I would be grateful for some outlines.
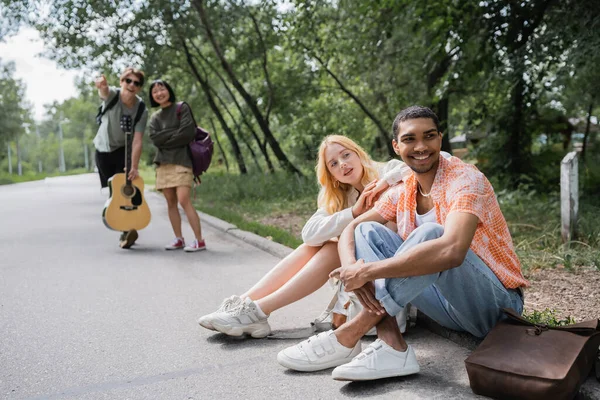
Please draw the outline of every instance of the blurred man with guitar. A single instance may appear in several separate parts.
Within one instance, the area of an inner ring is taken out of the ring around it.
[[[96,162],[102,187],[107,187],[109,178],[118,173],[123,173],[125,168],[126,152],[126,143],[127,137],[121,127],[121,119],[123,115],[130,115],[132,119],[133,137],[130,149],[131,155],[131,162],[127,177],[128,181],[134,181],[138,176],[138,166],[142,149],[142,137],[146,127],[148,112],[142,99],[138,95],[146,78],[142,71],[132,68],[128,68],[120,75],[120,89],[109,87],[105,75],[100,76],[95,82],[100,97],[103,101],[97,116],[97,121],[100,125],[98,132],[93,142],[96,148]],[[130,248],[138,237],[137,230],[133,228],[123,232],[120,238],[120,248]]]
[[[103,221],[109,229],[125,232],[125,237],[122,241],[121,247],[128,248],[128,239],[134,233],[137,238],[137,231],[146,227],[150,221],[150,211],[148,206],[143,197],[144,189],[143,179],[139,176],[131,180],[131,153],[129,150],[131,147],[133,127],[133,120],[131,115],[125,114],[121,118],[120,126],[126,136],[125,147],[126,160],[125,158],[125,172],[117,173],[112,176],[108,181],[110,192],[110,196],[103,211]]]

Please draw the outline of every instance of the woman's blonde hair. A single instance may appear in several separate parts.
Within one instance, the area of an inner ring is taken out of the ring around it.
[[[329,144],[338,144],[356,153],[360,159],[363,169],[363,174],[361,182],[364,187],[379,176],[375,163],[365,151],[356,143],[352,140],[344,136],[338,135],[329,135],[323,139],[319,149],[316,170],[317,178],[321,186],[321,190],[318,200],[318,206],[324,208],[330,214],[340,211],[347,207],[347,192],[351,189],[351,185],[339,182],[334,179],[327,167],[327,161],[325,157],[325,152]]]

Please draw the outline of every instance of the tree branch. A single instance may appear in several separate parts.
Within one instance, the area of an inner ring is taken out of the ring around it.
[[[396,157],[395,153],[392,146],[391,141],[387,132],[383,127],[381,123],[374,115],[352,91],[346,87],[336,75],[318,55],[314,54],[311,56],[316,59],[322,66],[331,78],[337,83],[341,90],[349,96],[361,109],[377,127],[380,134],[385,144],[389,154],[392,157]],[[306,50],[310,52],[309,48],[305,47]]]
[[[274,97],[274,92],[267,67],[268,65],[267,52],[265,44],[257,21],[253,13],[249,11],[250,18],[252,19],[253,25],[259,39],[260,46],[262,53],[262,66],[267,84],[268,92],[269,93],[267,106],[265,118],[268,122],[272,108]]]

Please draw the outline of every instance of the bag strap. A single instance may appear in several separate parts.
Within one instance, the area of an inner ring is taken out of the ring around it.
[[[333,296],[325,309],[311,324],[313,331],[316,331],[321,323],[328,318],[337,302],[338,298],[338,293],[341,283],[342,282],[338,280],[333,286]]]
[[[115,106],[119,99],[120,91],[121,90],[117,89],[116,94],[106,106],[102,108],[99,114],[100,118],[107,112]],[[144,111],[146,110],[145,102],[140,101],[136,115],[133,121],[133,128],[140,121]]]
[[[193,201],[197,200],[196,199],[197,188],[201,183],[200,177],[199,176],[195,176],[193,180],[193,189],[192,187],[193,195]]]
[[[177,103],[176,115],[178,120],[181,120],[181,113],[182,107],[185,102],[182,101]]]
[[[198,125],[193,114],[191,107],[184,101],[182,101],[177,103],[176,115],[178,120],[181,120],[181,113],[183,104],[185,104],[188,106],[192,119],[194,122],[194,126],[197,127],[198,127]]]
[[[503,308],[502,311],[512,320],[521,324],[531,326],[541,331],[550,329],[555,330],[567,331],[573,333],[588,336],[590,336],[596,333],[600,332],[600,320],[590,320],[579,323],[566,326],[553,327],[543,324],[536,324],[529,321],[524,318],[511,308]]]
[[[111,100],[101,111],[100,116],[102,116],[112,108],[115,106],[119,99],[120,91],[118,88],[116,91],[116,94]]]
[[[338,293],[340,289],[341,284],[341,280],[337,280],[335,284],[333,286],[333,296],[330,301],[326,308],[321,315],[323,315],[331,313],[338,299]],[[318,316],[317,321],[319,318]]]
[[[327,312],[331,312],[337,302],[338,298],[338,293],[340,289],[341,285],[341,281],[339,280],[335,283],[334,288],[334,292],[333,296],[325,310]]]
[[[140,101],[136,115],[134,119],[133,124],[134,131],[135,131],[135,127],[138,122],[140,121],[144,111],[145,111],[146,107],[144,102],[142,101]]]

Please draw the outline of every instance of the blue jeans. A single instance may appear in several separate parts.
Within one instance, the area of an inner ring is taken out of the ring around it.
[[[459,331],[466,331],[477,337],[483,337],[492,329],[502,316],[501,308],[512,308],[520,314],[523,308],[523,300],[517,289],[506,289],[489,267],[474,253],[469,250],[462,264],[455,268],[432,274],[403,278],[379,279],[375,281],[376,296],[389,315],[396,315],[409,302],[444,327]],[[366,262],[372,262],[389,258],[402,253],[423,242],[441,237],[444,230],[443,226],[433,223],[425,223],[413,231],[404,242],[398,234],[383,225],[373,222],[360,223],[354,232],[357,259],[362,259]]]

